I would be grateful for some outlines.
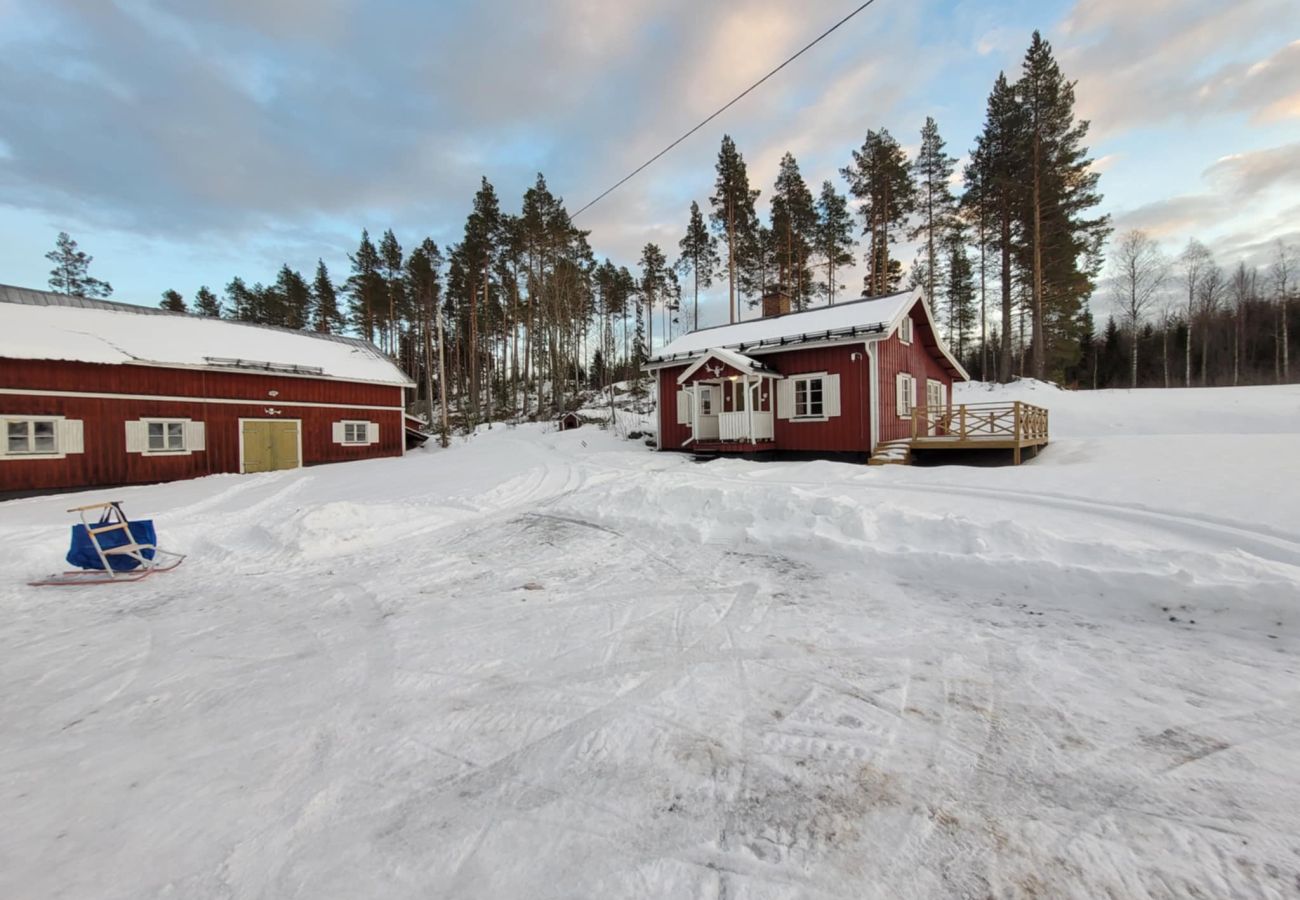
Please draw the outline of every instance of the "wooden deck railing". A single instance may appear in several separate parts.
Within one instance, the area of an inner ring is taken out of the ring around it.
[[[925,407],[913,408],[911,419],[911,434],[913,439],[931,437],[951,438],[956,440],[977,442],[983,439],[1000,440],[1014,440],[1028,444],[1047,442],[1049,435],[1049,415],[1047,409],[1019,401],[1008,403],[963,404],[932,409]]]

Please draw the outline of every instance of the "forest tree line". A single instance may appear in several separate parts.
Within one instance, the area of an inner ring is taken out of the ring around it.
[[[646,244],[633,267],[595,258],[588,239],[540,173],[514,211],[503,210],[493,185],[483,177],[458,241],[442,248],[427,236],[405,249],[390,228],[376,240],[364,229],[341,282],[320,259],[310,277],[285,264],[267,283],[233,278],[219,293],[201,286],[188,301],[176,290],[164,292],[162,307],[285,327],[362,336],[395,358],[418,383],[416,406],[431,416],[450,407],[463,428],[498,419],[547,417],[572,406],[581,390],[627,380],[641,391],[640,369],[655,347],[700,324],[700,292],[725,287],[730,322],[774,288],[787,292],[796,311],[845,299],[844,273],[862,260],[864,297],[923,286],[948,344],[976,379],[1005,381],[1026,375],[1087,387],[1117,386],[1121,379],[1113,361],[1125,356],[1130,384],[1159,384],[1181,347],[1185,383],[1223,384],[1226,358],[1236,383],[1264,378],[1272,352],[1280,379],[1287,372],[1286,305],[1275,303],[1272,331],[1265,325],[1268,299],[1254,276],[1246,299],[1210,261],[1197,269],[1186,314],[1153,316],[1155,300],[1139,302],[1097,334],[1091,310],[1112,226],[1094,211],[1102,200],[1085,141],[1089,125],[1074,114],[1074,86],[1060,71],[1049,44],[1035,31],[1015,81],[1000,73],[989,95],[985,120],[960,174],[934,119],[926,118],[914,160],[886,128],[871,130],[840,171],[845,191],[826,179],[814,195],[790,152],[782,156],[772,188],[767,221],[761,219],[744,157],[730,136],[722,137],[709,198],[691,203],[674,259],[654,242]],[[918,248],[906,272],[897,246],[904,239]],[[1118,271],[1130,235],[1111,254]],[[1158,282],[1166,288],[1171,262]]]

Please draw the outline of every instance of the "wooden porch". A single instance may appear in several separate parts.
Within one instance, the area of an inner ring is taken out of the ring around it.
[[[1019,401],[1008,403],[961,404],[950,408],[917,407],[911,411],[911,437],[882,443],[870,459],[871,465],[910,464],[912,452],[938,450],[1012,450],[1013,464],[1020,465],[1024,449],[1043,447],[1049,443],[1049,414],[1047,409]]]

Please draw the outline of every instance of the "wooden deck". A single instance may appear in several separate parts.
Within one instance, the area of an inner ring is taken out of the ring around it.
[[[912,452],[936,450],[1012,450],[1013,463],[1020,465],[1024,449],[1045,447],[1049,441],[1049,416],[1048,409],[1017,401],[1012,403],[963,404],[948,408],[931,409],[923,407],[912,410],[910,439],[888,442],[878,447],[870,462],[877,465],[910,463]],[[900,452],[900,445],[905,445],[907,452]]]

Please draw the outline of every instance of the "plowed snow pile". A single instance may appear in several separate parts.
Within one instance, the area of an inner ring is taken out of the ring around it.
[[[1296,897],[1300,882],[1300,388],[1071,393],[1029,383],[1010,389],[966,388],[970,401],[1020,396],[1051,407],[1053,444],[1022,468],[878,468],[832,463],[692,462],[586,429],[500,428],[398,459],[0,503],[0,537],[5,547],[0,614],[0,898],[385,897]],[[166,545],[191,554],[180,570],[133,585],[36,590],[22,582],[60,567],[71,504],[121,498],[131,514],[153,516]]]

